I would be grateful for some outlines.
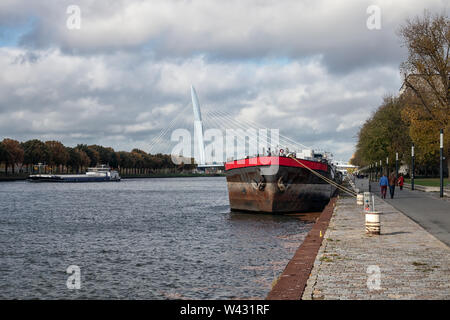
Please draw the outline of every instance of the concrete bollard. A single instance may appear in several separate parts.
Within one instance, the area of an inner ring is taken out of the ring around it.
[[[365,215],[366,234],[373,235],[380,235],[381,226],[380,223],[380,216],[381,212],[373,211],[367,211]]]
[[[363,200],[364,198],[363,194],[358,194],[357,197],[357,205],[362,205],[364,204]]]

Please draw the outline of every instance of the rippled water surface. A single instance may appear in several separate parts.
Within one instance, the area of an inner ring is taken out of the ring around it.
[[[230,212],[225,177],[200,178],[134,179],[108,183],[31,183],[23,181],[0,183],[0,298],[26,298],[51,299],[55,298],[154,299],[229,299],[264,298],[270,290],[272,282],[282,271],[312,225],[291,216],[279,216]],[[68,276],[66,268],[75,264],[81,268],[81,290],[68,290],[66,284]]]

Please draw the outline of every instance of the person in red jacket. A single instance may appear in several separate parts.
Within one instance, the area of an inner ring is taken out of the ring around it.
[[[400,188],[401,191],[403,188],[404,182],[404,178],[402,174],[400,174],[400,177],[398,179],[398,184]]]

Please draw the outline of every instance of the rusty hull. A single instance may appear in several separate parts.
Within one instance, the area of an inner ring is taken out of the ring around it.
[[[245,211],[275,213],[294,212],[321,211],[328,202],[335,190],[336,189],[304,168],[294,167],[279,166],[277,171],[266,174],[263,166],[251,166],[253,167],[236,168],[226,171],[226,175],[230,202],[231,210],[236,211]],[[321,174],[331,179],[329,172],[322,171]]]

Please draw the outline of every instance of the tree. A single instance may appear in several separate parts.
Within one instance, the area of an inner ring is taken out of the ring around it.
[[[78,173],[81,165],[81,157],[80,150],[70,147],[66,147],[66,151],[69,157],[68,156],[67,166],[69,166],[70,167],[72,172],[75,171]]]
[[[49,163],[50,159],[50,152],[47,145],[41,141],[36,139],[32,139],[34,140],[29,140],[21,144],[24,151],[24,163],[28,165],[32,165],[40,163]]]
[[[18,141],[11,139],[6,138],[2,142],[4,148],[6,152],[6,172],[7,170],[8,164],[11,164],[12,168],[12,173],[14,173],[14,166],[19,163],[22,164],[24,159],[24,150],[23,150],[21,145]]]
[[[50,156],[50,160],[49,162],[52,166],[55,165],[57,166],[62,165],[66,165],[69,159],[69,155],[65,147],[61,142],[57,141],[46,141],[45,144],[47,147],[49,151]]]
[[[386,157],[390,158],[393,164],[395,158],[395,154],[399,152],[400,160],[407,162],[409,155],[410,139],[408,133],[408,126],[403,120],[401,114],[403,106],[400,99],[392,97],[386,97],[381,105],[371,118],[367,120],[360,130],[358,137],[358,141],[355,154],[352,160],[352,164],[363,166],[381,161],[385,162]]]
[[[7,162],[7,153],[5,148],[3,144],[4,143],[0,143],[0,165]]]
[[[109,161],[110,166],[114,168],[118,168],[119,167],[120,159],[120,154],[117,152],[115,152],[111,154],[110,163]]]
[[[133,149],[129,156],[131,158],[134,165],[134,169],[136,174],[137,169],[141,169],[144,167],[145,163],[145,159],[147,155],[144,151],[137,149]]]
[[[418,99],[421,105],[431,118],[433,118],[445,126],[448,117],[441,118],[442,115],[448,115],[450,112],[450,80],[449,76],[450,64],[449,56],[450,46],[450,21],[447,16],[440,14],[432,15],[425,11],[423,18],[417,17],[413,20],[407,20],[405,25],[400,30],[400,35],[404,44],[408,50],[408,59],[401,64],[401,71],[403,75],[405,87]]]
[[[134,158],[131,155],[131,153],[123,151],[119,151],[121,152],[118,152],[119,158],[119,162],[120,168],[134,168],[135,164],[134,162]]]
[[[401,64],[401,71],[404,81],[402,99],[407,107],[402,111],[403,120],[408,123],[410,136],[417,147],[417,160],[425,166],[436,166],[439,160],[439,130],[444,128],[444,150],[448,159],[450,152],[450,62],[449,58],[450,44],[450,21],[446,15],[442,14],[432,15],[426,11],[422,17],[417,17],[413,20],[407,20],[406,24],[400,29],[400,36],[408,51],[408,59]],[[450,162],[446,162],[449,167]]]
[[[105,147],[97,145],[92,145],[88,147],[88,148],[92,149],[98,152],[99,156],[99,161],[103,164],[108,164],[113,167],[117,166],[117,160],[114,149],[110,147]],[[111,163],[115,161],[115,165]]]
[[[97,150],[92,146],[88,146],[84,144],[78,144],[76,148],[85,152],[89,158],[90,160],[89,166],[95,167],[98,164],[100,160],[100,156]]]
[[[80,154],[81,163],[81,168],[86,167],[88,167],[91,163],[91,159],[85,151],[78,149],[76,149],[79,154]]]

